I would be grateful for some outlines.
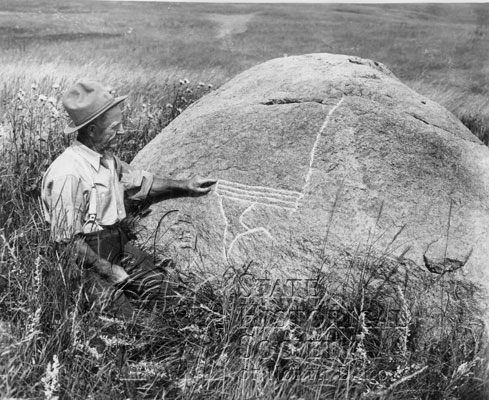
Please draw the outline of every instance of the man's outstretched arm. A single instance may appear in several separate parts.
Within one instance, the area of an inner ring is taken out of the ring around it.
[[[182,195],[195,196],[207,194],[211,189],[212,185],[216,184],[216,180],[203,178],[197,176],[187,180],[178,180],[163,178],[156,176],[154,176],[153,184],[149,193],[150,196],[173,195]]]
[[[121,181],[129,198],[133,200],[141,200],[148,197],[165,196],[197,196],[206,194],[211,191],[211,186],[216,183],[216,179],[208,179],[197,176],[190,179],[180,180],[166,178],[141,170],[135,168],[117,158],[116,159],[118,168],[120,168],[121,176]]]

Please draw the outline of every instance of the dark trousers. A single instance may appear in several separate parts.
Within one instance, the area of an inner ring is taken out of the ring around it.
[[[150,255],[130,243],[124,231],[119,226],[108,227],[102,231],[95,232],[85,235],[85,241],[100,257],[123,267],[130,276],[126,281],[113,285],[93,270],[87,270],[87,276],[86,291],[89,301],[100,309],[120,316],[131,317],[136,311],[153,309],[157,308],[161,311],[177,301],[178,297],[164,269],[155,265]]]

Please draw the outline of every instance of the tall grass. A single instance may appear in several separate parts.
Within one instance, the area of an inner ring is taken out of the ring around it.
[[[45,169],[72,140],[61,133],[67,120],[59,101],[62,92],[79,78],[97,79],[121,94],[130,94],[123,115],[128,138],[119,152],[126,161],[193,101],[250,65],[278,56],[319,51],[357,55],[382,61],[417,90],[449,108],[487,144],[487,91],[479,57],[486,52],[486,8],[482,6],[439,5],[397,6],[263,6],[259,11],[242,4],[212,9],[225,15],[255,13],[249,29],[223,41],[215,40],[216,28],[205,15],[210,10],[201,4],[190,10],[183,5],[124,4],[93,2],[5,0],[0,15],[0,205],[0,398],[91,399],[163,398],[190,399],[485,399],[489,396],[486,327],[480,317],[481,289],[456,274],[434,275],[408,261],[373,252],[326,259],[322,271],[312,271],[293,287],[291,282],[264,281],[263,276],[251,275],[247,266],[234,266],[211,282],[180,270],[178,264],[169,268],[183,297],[162,313],[143,311],[130,322],[101,313],[83,297],[83,272],[72,257],[69,247],[56,249],[50,241],[39,200],[40,179]]]
[[[322,271],[311,271],[292,287],[291,281],[269,281],[250,273],[246,266],[234,266],[211,282],[183,272],[175,264],[170,270],[182,295],[179,302],[160,312],[142,311],[130,321],[102,313],[83,297],[82,271],[71,255],[70,248],[55,249],[49,238],[49,230],[43,221],[39,197],[40,176],[45,168],[70,141],[61,132],[66,122],[58,100],[66,83],[46,77],[35,85],[5,93],[5,111],[9,140],[2,144],[1,189],[0,271],[4,288],[0,295],[0,313],[5,328],[0,334],[0,396],[20,398],[113,399],[141,398],[210,399],[322,399],[483,399],[487,394],[486,328],[481,318],[479,287],[458,276],[434,275],[407,261],[373,253],[352,255],[325,260]],[[187,105],[211,88],[179,79],[153,96],[132,94],[124,113],[129,139],[120,151],[127,160]]]

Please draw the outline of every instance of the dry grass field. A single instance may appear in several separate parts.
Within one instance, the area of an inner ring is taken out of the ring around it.
[[[180,276],[182,301],[164,313],[143,312],[132,321],[123,321],[94,311],[81,294],[82,271],[70,255],[69,248],[56,253],[42,218],[39,196],[40,177],[47,166],[72,139],[61,134],[66,119],[59,100],[66,87],[82,77],[100,80],[120,94],[130,94],[124,113],[127,139],[120,151],[127,161],[187,106],[242,71],[267,59],[317,52],[349,54],[381,61],[409,86],[447,107],[488,144],[489,4],[356,5],[279,5],[146,3],[60,0],[1,0],[0,11],[0,399],[370,399],[454,399],[481,400],[489,398],[486,328],[479,316],[478,287],[457,276],[435,275],[417,268],[399,278],[397,272],[404,267],[385,255],[370,254],[341,261],[349,267],[346,276],[310,272],[317,288],[316,299],[300,295],[291,308],[287,285],[274,285],[273,295],[263,296],[263,287],[239,265],[210,284],[197,276]],[[179,275],[178,264],[172,272]]]
[[[487,120],[487,70],[489,7],[483,4],[359,5],[256,5],[234,4],[136,3],[127,2],[3,0],[0,6],[0,64],[1,94],[4,99],[21,87],[30,87],[32,80],[40,83],[47,78],[61,83],[70,82],[81,76],[99,79],[125,91],[130,91],[134,97],[157,98],[165,96],[170,83],[186,77],[192,81],[210,82],[217,86],[242,71],[260,62],[285,55],[325,52],[355,55],[376,60],[385,64],[402,80],[420,92],[440,102],[469,124],[487,141],[485,127]]]

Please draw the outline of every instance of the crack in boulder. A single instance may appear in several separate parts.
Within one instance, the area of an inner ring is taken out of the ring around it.
[[[424,119],[418,115],[414,113],[407,113],[407,114],[420,121],[428,125],[429,125],[431,124]]]
[[[463,137],[459,135],[455,132],[449,130],[445,127],[435,124],[429,122],[415,113],[406,112],[406,114],[424,123],[425,124],[448,133],[451,135],[455,136],[455,138],[462,140],[467,140],[476,143],[478,142],[476,135],[473,135],[473,139],[472,137]],[[483,145],[485,144],[481,143],[479,143]]]
[[[259,104],[266,105],[288,104],[294,104],[307,103],[314,102],[322,105],[324,100],[315,98],[307,99],[288,98],[284,98],[282,99],[271,99],[266,102],[263,102]]]
[[[364,59],[357,57],[349,57],[348,60],[351,63],[355,64],[368,66],[381,72],[389,76],[394,77],[394,76],[391,71],[382,64],[376,61],[365,59]]]

